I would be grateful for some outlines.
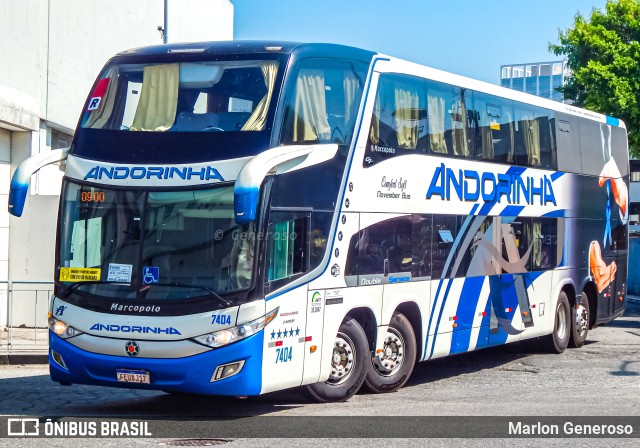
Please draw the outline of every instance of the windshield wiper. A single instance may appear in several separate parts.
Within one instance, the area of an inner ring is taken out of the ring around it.
[[[81,285],[94,284],[112,284],[112,282],[105,282],[98,280],[90,280],[92,281],[87,281],[77,282],[70,285],[66,287],[62,290],[58,296],[60,298],[64,298],[67,296],[74,290]]]
[[[222,297],[221,295],[211,288],[203,285],[185,284],[174,282],[169,283],[153,283],[144,286],[168,286],[172,287],[193,288],[206,291],[210,293],[212,297],[213,297],[227,307],[229,307],[233,304],[230,301]]]

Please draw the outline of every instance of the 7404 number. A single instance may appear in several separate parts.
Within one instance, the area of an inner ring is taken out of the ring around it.
[[[276,351],[276,364],[279,363],[283,363],[287,362],[292,361],[292,347],[283,347],[281,348],[277,348]]]

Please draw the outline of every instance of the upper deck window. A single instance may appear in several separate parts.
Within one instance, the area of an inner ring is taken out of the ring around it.
[[[327,143],[350,144],[353,134],[367,69],[367,64],[352,61],[323,59],[319,58],[302,61],[294,73],[295,84],[289,81],[288,85],[292,87],[285,99],[284,118],[281,140],[283,144],[311,143]]]
[[[276,82],[279,61],[269,60],[251,61],[217,61],[159,64],[122,64],[109,66],[103,73],[92,92],[81,122],[82,128],[118,130],[163,132],[167,131],[192,132],[259,131],[264,129]]]

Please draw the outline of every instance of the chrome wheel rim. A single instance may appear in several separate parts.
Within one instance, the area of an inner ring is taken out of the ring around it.
[[[374,367],[379,374],[386,377],[394,375],[403,365],[405,357],[405,343],[401,334],[394,328],[389,327],[386,334],[382,351],[379,355],[373,357],[372,362]]]
[[[354,370],[356,352],[354,343],[348,336],[342,333],[338,333],[335,340],[331,361],[331,372],[328,381],[330,383],[336,385],[344,383],[352,374]]]
[[[556,334],[560,340],[565,338],[567,330],[566,319],[566,312],[565,308],[559,303],[557,311],[556,330]]]
[[[589,318],[587,308],[581,305],[576,305],[576,330],[579,335],[582,336],[585,334],[588,329],[588,324]]]

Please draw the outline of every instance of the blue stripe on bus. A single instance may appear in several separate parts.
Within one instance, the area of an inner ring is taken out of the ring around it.
[[[425,359],[428,349],[429,336],[432,322],[433,322],[433,318],[441,288],[445,280],[446,279],[441,279],[438,285],[438,289],[434,298],[433,305],[431,308],[431,312],[428,324],[428,329],[426,335],[423,353],[421,360]],[[449,279],[450,283],[453,280]],[[434,335],[434,341],[435,339],[435,333]]]
[[[519,215],[525,207],[521,206],[509,205],[504,208],[504,209],[500,214],[500,216],[511,217],[515,217],[519,216]]]
[[[613,126],[619,127],[620,125],[620,121],[619,119],[607,116],[606,117],[606,123]]]
[[[566,210],[562,209],[563,210],[556,210],[542,215],[542,217],[553,218],[561,218],[565,217],[566,213]]]
[[[471,333],[470,331],[473,327],[473,323],[478,302],[480,298],[480,294],[486,277],[480,276],[467,278],[464,283],[456,312],[456,321],[457,325],[453,331],[455,337],[452,338],[450,354],[460,353],[468,351]]]
[[[551,174],[550,178],[552,182],[553,182],[565,174],[566,173],[559,171],[557,171],[552,174]]]
[[[430,352],[429,357],[430,359],[433,355],[436,339],[438,334],[438,330],[444,309],[445,304],[451,287],[455,279],[451,279],[448,284],[445,292],[443,297],[442,306],[441,306],[436,325]]]

